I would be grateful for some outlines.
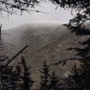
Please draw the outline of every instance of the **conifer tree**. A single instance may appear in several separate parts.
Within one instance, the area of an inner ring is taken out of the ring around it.
[[[42,67],[40,71],[41,75],[40,76],[41,81],[40,82],[40,90],[48,90],[49,80],[49,75],[50,77],[49,71],[49,67],[45,59],[42,66]]]
[[[22,75],[21,69],[21,65],[18,63],[17,62],[16,68],[13,72],[12,75],[13,73],[13,81],[16,87],[15,86],[16,90],[22,90],[22,80],[21,73]]]
[[[10,66],[9,66],[5,68],[1,71],[1,90],[17,90],[15,88],[15,84],[13,80],[13,76],[12,71],[13,68]]]
[[[80,74],[80,69],[77,68],[76,64],[75,64],[72,69],[71,71],[72,73],[72,75],[68,76],[70,77],[67,77],[65,81],[66,81],[67,88],[71,89],[74,90],[72,89],[79,90],[83,90],[84,89],[82,85],[82,78]]]
[[[60,86],[60,80],[59,75],[58,77],[54,71],[53,71],[51,75],[50,76],[50,81],[49,86],[50,90],[59,90]]]
[[[18,74],[17,70],[14,70],[12,74],[12,78],[14,86],[14,89],[17,90],[21,90],[20,87],[19,77]]]
[[[21,89],[26,90],[31,90],[31,88],[34,82],[31,77],[31,75],[29,71],[29,68],[28,68],[24,57],[22,56],[21,58],[22,64],[24,71],[24,73],[22,77],[23,81],[23,88]]]

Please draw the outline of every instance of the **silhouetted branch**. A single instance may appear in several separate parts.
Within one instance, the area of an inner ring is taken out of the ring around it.
[[[52,64],[49,65],[57,65],[61,64],[65,65],[67,62],[68,61],[73,60],[71,61],[76,60],[81,60],[83,58],[71,58],[67,59],[61,60]]]
[[[1,70],[9,65],[11,61],[12,61],[19,55],[27,48],[30,46],[28,45],[27,45],[22,49],[10,59],[8,61],[4,66],[0,68],[0,70]]]
[[[0,13],[5,12],[9,14],[18,14],[19,11],[22,15],[23,10],[24,11],[25,11],[29,13],[32,12],[38,12],[45,13],[43,11],[35,10],[36,9],[32,10],[31,8],[35,8],[35,5],[39,5],[40,1],[41,2],[45,0],[0,0],[0,7],[1,5],[0,9]],[[31,9],[31,10],[30,11],[30,9]]]

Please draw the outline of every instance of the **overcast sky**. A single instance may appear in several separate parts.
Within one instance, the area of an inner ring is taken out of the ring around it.
[[[23,24],[27,24],[33,22],[41,20],[46,20],[55,21],[59,21],[61,23],[67,23],[69,19],[75,17],[72,15],[71,14],[70,10],[65,10],[61,8],[55,9],[57,7],[51,3],[43,3],[39,6],[35,8],[44,12],[47,12],[45,13],[39,13],[33,12],[30,14],[26,12],[24,12],[22,16],[18,15],[11,15],[8,17],[1,18],[0,16],[0,24],[4,25],[2,26],[4,30],[10,29],[18,26]]]

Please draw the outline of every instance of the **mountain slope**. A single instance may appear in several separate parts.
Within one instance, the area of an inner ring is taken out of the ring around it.
[[[31,70],[33,78],[37,81],[39,80],[39,72],[38,72],[44,59],[46,59],[49,64],[51,64],[67,58],[72,57],[76,53],[73,51],[66,51],[66,49],[70,47],[79,46],[78,42],[79,40],[83,40],[85,39],[84,37],[76,36],[76,35],[71,33],[65,26],[62,26],[58,23],[50,23],[50,25],[47,21],[47,23],[41,22],[37,23],[33,23],[26,25],[21,26],[10,30],[4,31],[3,32],[7,33],[5,34],[9,34],[9,36],[7,35],[3,35],[2,37],[4,42],[10,44],[5,44],[5,46],[6,54],[10,57],[12,57],[12,55],[17,54],[15,53],[26,45],[29,44],[29,48],[23,52],[24,55],[27,61],[29,67],[32,67]],[[56,71],[56,72],[62,76],[63,76],[65,72],[69,70],[73,64],[73,62],[71,61],[69,62],[68,62],[66,66],[59,65],[55,66],[51,66],[51,69]],[[19,61],[20,57],[17,58],[10,64],[14,65]],[[36,82],[36,86],[38,85]],[[78,63],[77,61],[76,63]]]
[[[43,46],[51,42],[53,42],[58,39],[58,38],[64,36],[62,35],[66,33],[65,27],[64,27],[59,24],[49,24],[51,25],[44,23],[40,23],[42,24],[37,23],[33,23],[29,25],[25,25],[18,27],[17,28],[5,31],[3,31],[7,34],[10,34],[10,36],[3,35],[3,39],[6,44],[7,42],[14,45],[16,47],[13,47],[9,45],[10,48],[9,49],[13,48],[13,50],[18,50],[20,46],[21,47],[22,47],[26,45],[26,44],[30,44],[30,52],[31,52],[42,47]],[[5,45],[8,46],[8,45],[9,44]]]

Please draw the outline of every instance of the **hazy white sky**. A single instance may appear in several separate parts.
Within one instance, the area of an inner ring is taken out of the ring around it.
[[[9,17],[1,18],[0,16],[0,24],[4,25],[2,26],[4,30],[7,29],[8,29],[19,26],[19,25],[26,24],[36,21],[43,20],[58,21],[60,21],[60,23],[67,23],[70,18],[74,17],[73,15],[72,17],[70,10],[65,10],[61,8],[55,9],[57,7],[49,2],[47,3],[42,3],[41,6],[36,7],[36,9],[46,12],[48,14],[43,13],[39,13],[33,12],[30,14],[26,12],[24,12],[22,16],[18,15],[10,15]]]

